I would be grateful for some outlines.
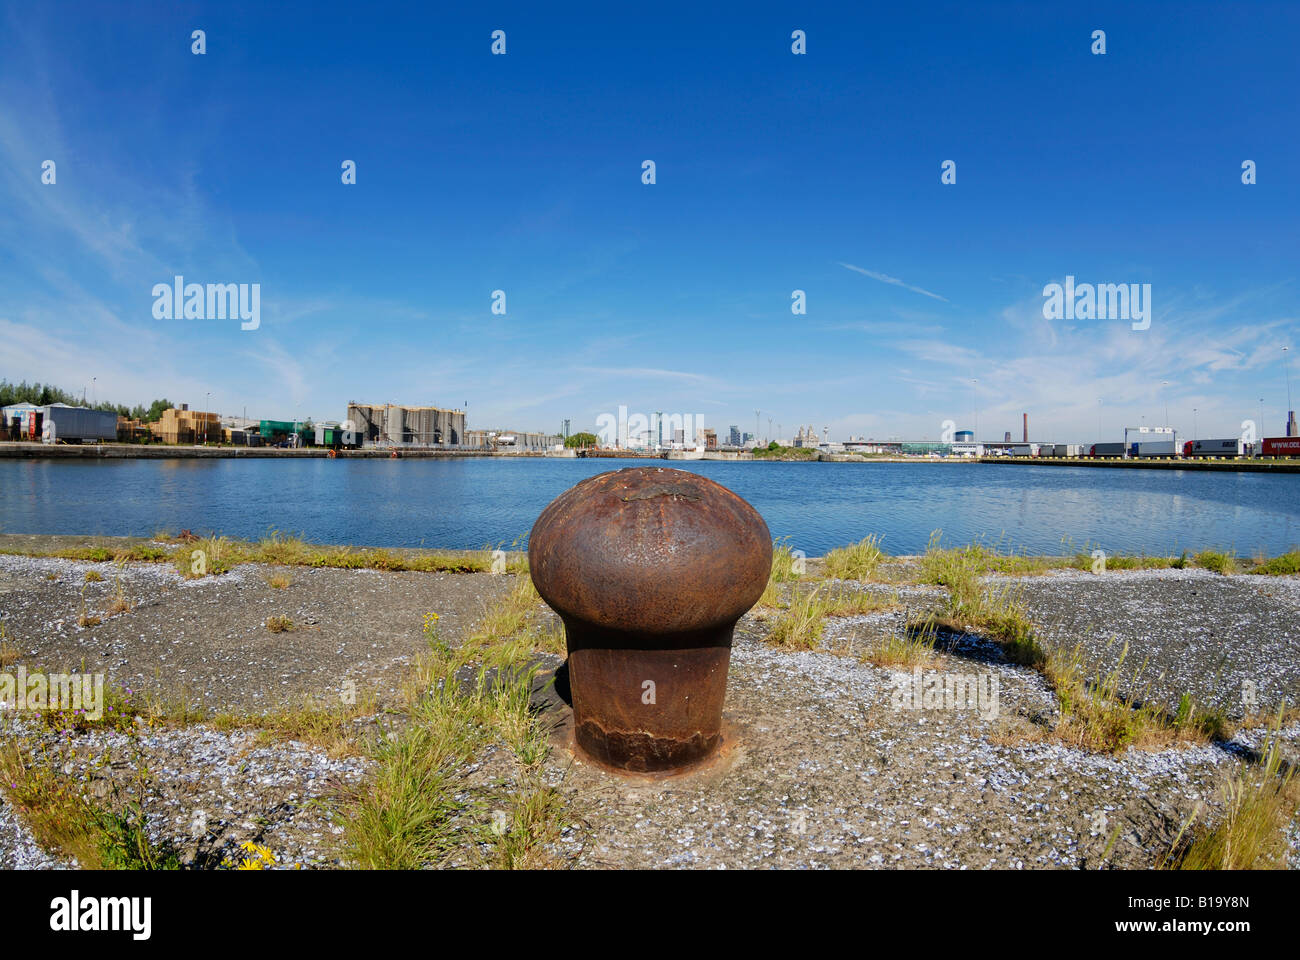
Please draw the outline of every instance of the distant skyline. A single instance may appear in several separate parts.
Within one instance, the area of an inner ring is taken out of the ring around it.
[[[1200,437],[1237,435],[1246,418],[1281,436],[1288,406],[1283,347],[1290,348],[1293,405],[1299,394],[1300,154],[1294,55],[1300,4],[929,4],[877,9],[764,4],[561,10],[509,3],[486,12],[324,3],[296,8],[257,4],[0,4],[0,378],[38,380],[130,406],[158,398],[275,419],[343,420],[348,401],[463,407],[471,428],[592,431],[606,413],[702,413],[709,428],[768,434],[768,417],[790,438],[802,423],[845,436],[939,438],[947,420],[986,439],[1019,438],[1022,412],[1029,412],[1032,439],[1084,442],[1164,419]],[[1045,319],[1043,288],[1071,277],[1093,284],[1150,284],[1150,327],[1115,319]],[[258,284],[261,322],[158,317],[152,290],[178,276],[200,284]],[[793,30],[806,32],[806,55],[791,53]],[[506,32],[506,55],[490,53],[496,29]],[[1092,53],[1096,29],[1105,30],[1106,54]],[[343,162],[355,162],[356,184],[343,184]],[[195,29],[204,30],[205,53],[191,53]]]

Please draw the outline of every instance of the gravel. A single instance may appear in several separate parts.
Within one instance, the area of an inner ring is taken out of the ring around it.
[[[896,691],[912,674],[859,661],[857,651],[900,628],[907,612],[935,602],[934,588],[869,587],[898,595],[907,608],[829,621],[823,642],[840,652],[779,650],[762,641],[771,621],[747,614],[738,627],[732,658],[721,755],[700,769],[678,777],[615,777],[572,751],[571,711],[550,692],[536,696],[555,724],[555,748],[542,775],[568,798],[572,823],[553,851],[563,861],[590,868],[1074,868],[1155,866],[1195,810],[1198,823],[1214,822],[1222,806],[1222,786],[1256,755],[1266,731],[1254,725],[1224,743],[1101,756],[1044,738],[1058,706],[1039,673],[1004,662],[996,645],[968,636],[936,654],[935,671],[997,686],[996,716],[969,708],[898,709]],[[85,662],[120,686],[184,693],[210,710],[264,711],[308,697],[331,699],[349,678],[387,704],[422,646],[422,614],[437,611],[443,637],[462,637],[513,578],[486,574],[426,574],[243,566],[221,576],[191,582],[158,564],[110,565],[0,555],[0,616],[29,670]],[[67,737],[10,722],[0,736],[38,735],[92,794],[127,795],[142,764],[153,776],[143,798],[153,837],[176,846],[190,867],[212,867],[239,857],[239,843],[252,840],[272,848],[278,866],[335,867],[341,863],[332,797],[365,782],[369,763],[295,742],[269,742],[252,731],[221,732],[206,725]],[[1091,662],[1114,664],[1127,640],[1127,665],[1146,667],[1132,687],[1173,706],[1184,691],[1231,711],[1246,680],[1255,684],[1261,713],[1284,698],[1294,703],[1300,678],[1300,579],[1216,575],[1188,570],[993,578],[1018,590],[1049,643],[1067,650],[1078,642]],[[55,867],[34,844],[9,807],[0,801],[0,867]],[[115,592],[118,573],[134,609],[88,629],[75,625],[82,603],[101,611]],[[467,784],[490,783],[510,767],[490,750],[462,772]],[[1300,723],[1280,733],[1286,757],[1300,760]],[[269,615],[290,616],[298,629],[273,635],[263,625]],[[293,579],[286,591],[266,581],[279,573]],[[107,582],[85,584],[85,570],[94,567]],[[1300,861],[1300,829],[1293,827],[1289,840]]]

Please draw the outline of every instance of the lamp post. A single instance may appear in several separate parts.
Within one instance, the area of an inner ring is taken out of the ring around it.
[[[1289,346],[1283,346],[1282,350],[1284,365],[1284,370],[1286,375],[1287,395],[1287,426],[1290,427],[1290,415],[1293,410],[1292,402],[1291,383],[1289,377],[1289,360],[1288,358]]]
[[[1162,382],[1162,392],[1164,399],[1165,416],[1164,425],[1166,428],[1169,426],[1168,403],[1167,393],[1165,389],[1170,384],[1167,380]]]

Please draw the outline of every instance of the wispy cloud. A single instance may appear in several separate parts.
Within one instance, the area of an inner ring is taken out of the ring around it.
[[[909,284],[897,278],[891,276],[854,265],[836,261],[837,264],[849,270],[862,274],[878,281],[903,288],[946,303],[950,302],[947,298],[919,287]]]

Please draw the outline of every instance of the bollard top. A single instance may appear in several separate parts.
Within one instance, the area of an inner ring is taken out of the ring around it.
[[[749,503],[717,482],[692,472],[660,467],[634,467],[604,473],[584,480],[559,496],[542,511],[529,536],[530,573],[540,595],[566,620],[645,637],[713,630],[733,624],[760,598],[770,576],[772,545],[767,524]]]

